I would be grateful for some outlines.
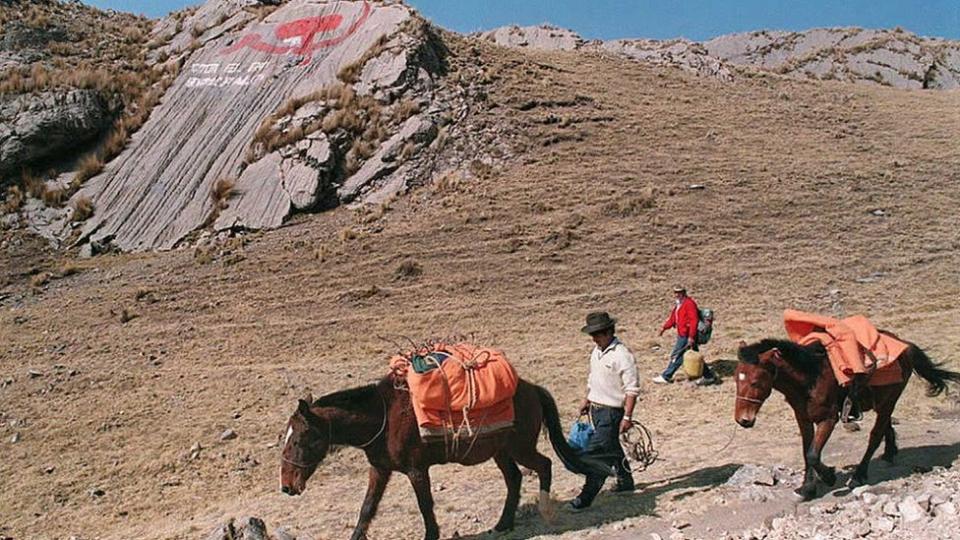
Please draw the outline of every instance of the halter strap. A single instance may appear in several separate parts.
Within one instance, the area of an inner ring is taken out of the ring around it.
[[[765,400],[754,399],[756,398],[751,398],[744,396],[740,396],[740,394],[736,395],[736,400],[740,400],[758,404],[763,404]]]
[[[385,431],[387,423],[387,408],[386,401],[382,394],[378,390],[377,393],[381,399],[383,410],[383,420],[380,428],[376,434],[368,441],[356,447],[362,449],[366,448],[376,441]],[[309,464],[291,460],[283,456],[281,451],[281,461],[301,469],[308,469],[317,466],[322,460]],[[332,422],[327,420],[330,435],[329,438],[332,438]]]
[[[365,443],[357,446],[359,448],[363,449],[369,446],[380,437],[380,435],[384,433],[387,423],[387,408],[386,401],[382,394],[378,390],[377,393],[380,397],[382,402],[383,408],[383,419],[382,424],[379,430],[370,440]]]

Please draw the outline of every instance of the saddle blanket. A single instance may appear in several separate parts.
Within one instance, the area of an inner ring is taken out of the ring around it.
[[[788,309],[784,313],[784,323],[789,339],[801,345],[807,345],[819,341],[825,348],[837,381],[844,386],[850,383],[854,375],[864,373],[873,373],[869,381],[869,386],[881,386],[903,382],[903,375],[897,360],[910,345],[900,340],[879,332],[869,320],[859,315],[840,319]]]
[[[412,353],[393,357],[390,362],[394,376],[405,380],[410,391],[412,404],[422,438],[426,439],[447,437],[451,435],[474,437],[513,427],[514,412],[513,398],[519,381],[516,372],[502,352],[468,343],[443,344],[439,343]]]

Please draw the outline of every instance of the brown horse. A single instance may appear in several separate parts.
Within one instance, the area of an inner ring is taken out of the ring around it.
[[[822,463],[821,454],[838,420],[842,401],[847,391],[838,384],[823,346],[819,343],[803,346],[787,340],[766,339],[749,346],[741,341],[735,373],[736,383],[735,421],[742,426],[750,429],[755,423],[758,410],[774,389],[782,393],[793,410],[801,433],[805,463],[805,480],[798,492],[806,501],[815,496],[817,476],[827,484],[832,486],[836,481],[835,469]],[[866,451],[851,479],[852,484],[866,483],[869,463],[881,440],[885,440],[885,449],[881,458],[891,463],[898,451],[895,432],[891,422],[891,414],[913,371],[929,383],[927,394],[932,397],[946,391],[947,383],[960,381],[960,374],[942,369],[914,344],[907,342],[909,347],[897,360],[904,376],[902,383],[871,387],[861,392],[861,410],[873,409],[877,414]]]
[[[580,474],[612,474],[608,467],[580,459],[564,438],[556,405],[551,395],[543,388],[520,379],[514,398],[516,415],[513,429],[492,434],[473,441],[464,441],[454,451],[445,442],[427,444],[422,442],[408,391],[395,389],[392,380],[384,379],[379,383],[330,394],[311,403],[300,399],[297,411],[289,418],[281,460],[281,490],[290,496],[304,492],[306,482],[326,456],[331,446],[345,445],[363,449],[370,464],[368,486],[358,521],[351,538],[357,540],[364,538],[393,471],[404,473],[412,484],[425,525],[425,539],[432,540],[439,538],[439,528],[434,513],[428,470],[431,465],[447,463],[475,465],[493,458],[501,471],[507,486],[507,497],[499,520],[493,529],[500,532],[512,529],[520,497],[521,477],[518,463],[536,472],[539,479],[541,513],[549,513],[549,493],[551,486],[551,461],[537,450],[538,436],[544,423],[553,447],[565,466]]]

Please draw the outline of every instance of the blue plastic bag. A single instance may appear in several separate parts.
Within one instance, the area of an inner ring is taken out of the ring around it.
[[[582,454],[586,452],[590,439],[595,431],[593,425],[588,421],[586,421],[581,418],[572,424],[568,438],[568,443],[578,454]]]

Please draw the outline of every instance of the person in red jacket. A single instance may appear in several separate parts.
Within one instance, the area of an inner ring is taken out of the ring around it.
[[[675,304],[668,319],[664,323],[659,333],[661,337],[666,330],[676,327],[678,337],[670,357],[670,361],[664,372],[654,378],[652,382],[660,384],[672,383],[674,374],[683,363],[683,355],[687,349],[698,350],[697,338],[699,318],[699,309],[694,299],[687,295],[686,289],[681,286],[674,287]],[[703,377],[697,384],[710,384],[716,381],[716,376],[707,365],[704,365]]]

